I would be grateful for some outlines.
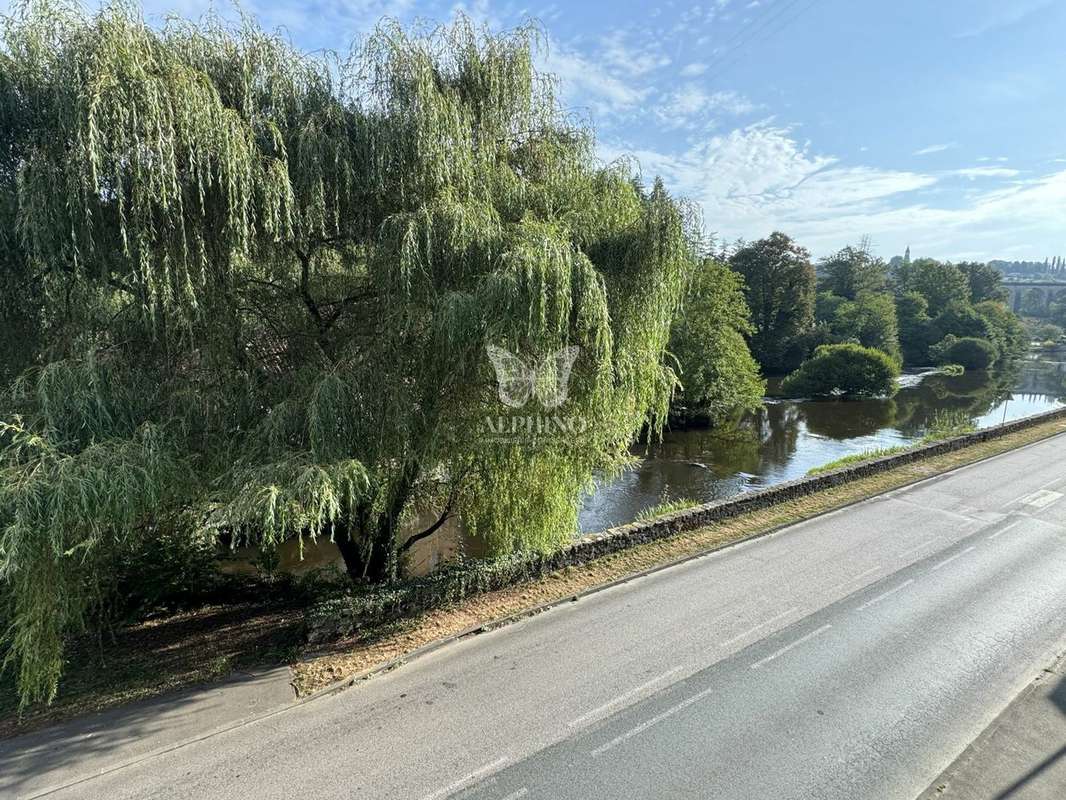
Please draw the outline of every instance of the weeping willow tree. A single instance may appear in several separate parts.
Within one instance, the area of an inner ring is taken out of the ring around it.
[[[135,7],[117,3],[91,16],[55,3],[29,3],[6,20],[0,54],[0,178],[2,190],[4,312],[21,331],[9,359],[0,442],[0,574],[7,655],[25,702],[53,698],[61,674],[64,639],[101,613],[121,554],[173,540],[174,532],[271,545],[290,538],[327,537],[337,543],[353,580],[395,579],[405,547],[455,515],[499,552],[551,550],[571,535],[580,495],[596,472],[619,469],[635,431],[662,423],[676,378],[663,360],[671,322],[699,247],[695,217],[658,185],[644,192],[626,164],[598,162],[591,130],[560,110],[553,80],[534,69],[538,33],[532,27],[495,35],[462,20],[441,29],[411,33],[385,22],[345,59],[306,55],[247,20],[238,26],[173,19],[160,29],[147,26]],[[485,421],[530,411],[502,406],[488,344],[536,363],[561,351],[575,353],[564,407],[567,432],[514,425],[506,436]],[[400,525],[429,508],[438,521],[401,542]]]

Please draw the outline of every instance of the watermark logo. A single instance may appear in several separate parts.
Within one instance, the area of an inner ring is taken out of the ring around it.
[[[486,437],[496,441],[541,441],[546,437],[572,437],[584,432],[587,426],[585,419],[578,415],[566,415],[561,409],[569,397],[569,385],[573,367],[582,350],[577,346],[565,347],[543,357],[522,357],[498,346],[488,345],[485,350],[495,371],[499,401],[509,410],[504,413],[487,416],[484,421]],[[515,413],[530,406],[531,401],[536,401],[530,409],[532,413]]]
[[[489,345],[485,348],[496,373],[499,399],[510,408],[523,408],[534,396],[545,409],[554,409],[566,402],[572,367],[582,349],[576,345],[561,349],[543,359],[526,361],[505,349]]]

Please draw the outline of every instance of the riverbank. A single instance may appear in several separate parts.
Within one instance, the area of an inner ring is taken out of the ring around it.
[[[293,687],[300,696],[343,687],[357,678],[386,669],[454,638],[533,613],[619,581],[673,564],[850,504],[857,501],[1066,431],[1066,418],[1055,418],[996,438],[906,464],[833,487],[602,556],[582,564],[551,571],[540,578],[475,596],[450,606],[360,629],[357,633],[314,648],[302,642],[305,608],[245,605],[238,608],[210,608],[117,631],[115,640],[98,651],[84,647],[74,659],[55,705],[30,712],[19,723],[12,693],[7,688],[0,698],[0,735],[12,735],[62,719],[214,680],[239,671],[289,663]]]

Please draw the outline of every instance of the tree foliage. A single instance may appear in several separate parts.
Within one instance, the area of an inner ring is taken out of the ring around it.
[[[752,354],[767,373],[780,373],[797,365],[804,355],[803,337],[813,326],[816,289],[816,275],[807,250],[801,247],[783,233],[775,232],[770,237],[738,247],[730,258],[730,266],[745,279],[745,299],[750,309],[753,328],[749,338]]]
[[[758,366],[750,353],[744,336],[751,333],[750,315],[744,299],[742,278],[724,264],[714,259],[706,259],[696,272],[686,296],[683,310],[675,320],[668,350],[678,362],[682,389],[674,406],[684,408],[685,416],[703,419],[713,423],[736,411],[758,407],[764,393],[766,383],[760,378]]]
[[[5,23],[0,51],[0,221],[13,224],[20,238],[0,262],[3,283],[18,292],[3,311],[25,330],[0,436],[0,578],[11,624],[6,642],[24,701],[52,697],[62,668],[62,638],[98,613],[118,554],[151,542],[157,530],[226,532],[236,540],[271,543],[290,537],[332,537],[355,578],[387,581],[402,560],[401,524],[417,508],[460,517],[498,550],[549,550],[574,530],[578,497],[595,473],[624,465],[633,432],[662,422],[676,378],[662,356],[698,243],[695,217],[661,188],[640,192],[626,163],[598,163],[591,131],[560,111],[553,80],[534,69],[536,29],[491,35],[467,21],[416,35],[385,23],[346,59],[306,55],[246,20],[239,28],[171,19],[162,30],[149,27],[131,5],[112,5],[93,15],[49,3],[29,3]],[[536,359],[579,346],[564,416],[582,423],[580,435],[486,436],[485,418],[504,413],[485,345],[490,343]]]
[[[824,340],[815,344],[852,342],[879,349],[897,359],[901,357],[895,302],[892,294],[886,290],[888,282],[888,267],[882,260],[870,254],[867,247],[854,247],[848,246],[818,263],[819,291],[816,302],[816,321],[827,331]]]
[[[970,285],[966,275],[956,265],[927,258],[921,258],[908,262],[899,262],[893,271],[892,279],[897,295],[912,291],[920,294],[926,299],[930,315],[938,314],[951,302],[964,299],[968,300],[970,296]]]
[[[923,295],[915,291],[908,291],[896,298],[896,304],[901,352],[904,363],[910,365],[924,365],[930,363],[929,348],[938,341],[939,335],[928,313],[928,304]]]
[[[892,283],[895,289],[902,350],[905,364],[924,365],[938,361],[931,349],[947,337],[984,339],[992,345],[996,360],[1009,360],[1019,355],[1026,347],[1026,338],[1020,320],[1006,306],[1001,273],[987,264],[964,262],[957,265],[924,258],[911,261],[901,260],[893,262]]]
[[[853,301],[863,294],[878,293],[885,291],[888,279],[888,268],[882,259],[872,255],[866,247],[847,246],[833,255],[822,260],[818,265],[819,283],[819,290]]]
[[[932,348],[932,357],[940,364],[957,364],[968,370],[980,370],[989,368],[995,363],[997,356],[995,346],[987,340],[974,337],[960,337],[950,334]]]
[[[1008,297],[1008,291],[1002,286],[1003,276],[1001,272],[988,264],[976,262],[961,262],[955,266],[966,276],[969,287],[969,301],[975,304],[987,301],[998,301],[1006,304]]]
[[[783,391],[792,396],[838,396],[850,398],[884,396],[892,395],[897,389],[896,380],[899,374],[899,366],[891,357],[879,350],[851,343],[819,346],[808,360],[786,378],[782,386]]]

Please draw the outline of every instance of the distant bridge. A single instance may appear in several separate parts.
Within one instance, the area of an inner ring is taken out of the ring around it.
[[[1002,286],[1009,291],[1009,305],[1016,313],[1022,309],[1024,298],[1030,297],[1037,301],[1027,305],[1047,311],[1051,302],[1066,303],[1066,281],[1028,281],[1003,281]]]

